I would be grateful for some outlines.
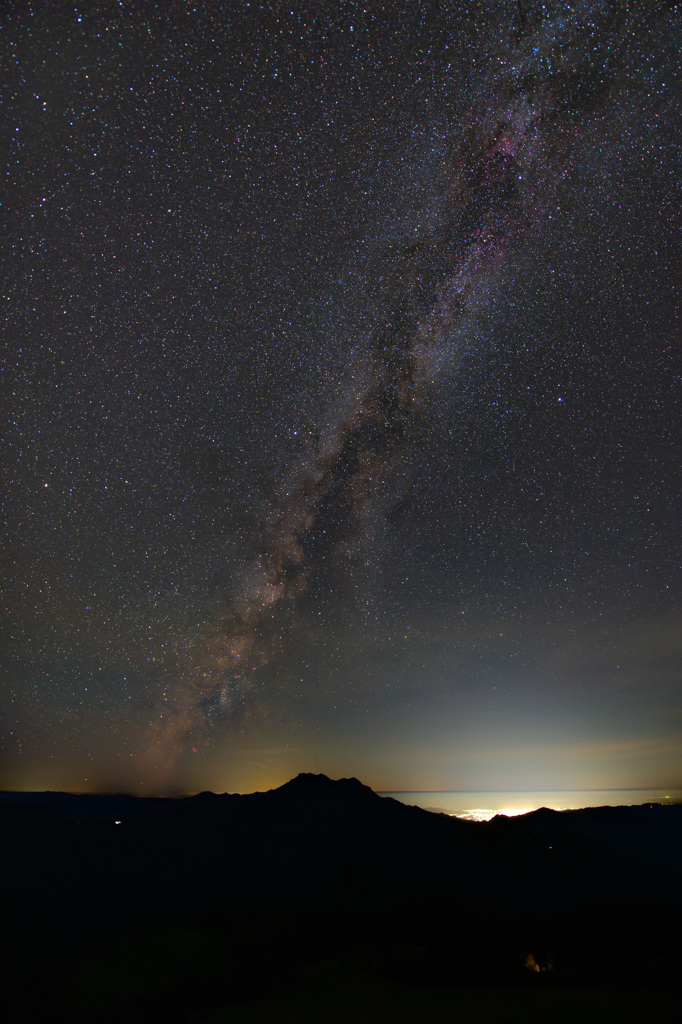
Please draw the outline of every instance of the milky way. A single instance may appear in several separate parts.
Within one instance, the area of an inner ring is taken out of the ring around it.
[[[680,137],[680,4],[629,0],[392,0],[386,3],[328,0],[33,4],[3,3],[2,214],[1,486],[0,785],[10,788],[155,791],[270,787],[303,770],[356,776],[380,790],[659,786],[679,775],[679,521]]]
[[[270,514],[261,525],[261,542],[233,583],[224,608],[203,635],[195,662],[183,674],[153,729],[152,755],[163,763],[193,743],[213,715],[239,718],[266,698],[258,672],[281,652],[308,587],[311,563],[324,554],[338,576],[351,576],[382,507],[378,496],[406,452],[428,427],[428,405],[434,380],[454,372],[474,330],[480,310],[494,301],[504,275],[512,273],[516,255],[536,236],[587,132],[617,110],[628,48],[662,5],[586,4],[519,5],[516,20],[505,39],[490,39],[488,67],[467,95],[468,113],[444,131],[446,159],[441,172],[439,210],[427,225],[417,224],[407,240],[390,244],[374,260],[366,284],[376,311],[374,326],[353,344],[353,358],[336,387],[337,402],[316,431],[303,458],[284,472]]]

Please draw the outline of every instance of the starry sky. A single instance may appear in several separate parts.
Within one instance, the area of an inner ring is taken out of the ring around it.
[[[2,506],[1,787],[155,793],[268,789],[305,770],[358,778],[379,791],[680,786],[679,443],[682,14],[675,2],[448,0],[239,2],[6,0],[1,17],[2,91]]]

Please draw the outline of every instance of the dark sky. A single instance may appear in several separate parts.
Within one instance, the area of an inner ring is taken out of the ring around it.
[[[2,357],[2,778],[4,788],[154,792],[269,788],[304,770],[357,776],[376,789],[543,789],[680,785],[679,499],[681,139],[680,10],[671,2],[289,2],[15,2],[2,4],[3,342]]]

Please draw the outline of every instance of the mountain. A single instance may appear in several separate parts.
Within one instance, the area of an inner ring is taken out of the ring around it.
[[[557,812],[544,809],[522,816],[475,823],[429,812],[378,796],[356,779],[329,780],[325,775],[303,774],[275,790],[243,796],[206,794],[176,799],[0,793],[0,883],[4,918],[2,962],[10,968],[18,1014],[29,1020],[19,992],[44,990],[53,1003],[36,1003],[36,1019],[55,1003],[88,1020],[82,1005],[82,970],[94,985],[94,1019],[109,1019],[98,1001],[94,955],[101,976],[133,990],[171,993],[175,1009],[194,991],[208,1005],[285,989],[321,959],[366,958],[365,975],[420,987],[435,975],[452,983],[519,983],[531,973],[589,982],[637,977],[645,985],[679,954],[679,938],[661,944],[660,936],[675,932],[682,903],[682,807],[652,805]],[[643,935],[659,937],[654,948],[643,948]],[[131,999],[111,1011],[131,1014]],[[416,951],[402,968],[405,948]]]

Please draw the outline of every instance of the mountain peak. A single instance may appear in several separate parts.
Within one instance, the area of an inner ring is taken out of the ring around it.
[[[296,777],[279,787],[276,791],[282,793],[306,794],[339,792],[361,794],[370,794],[374,795],[372,790],[363,784],[355,777],[333,780],[324,774],[306,773],[299,773]]]

